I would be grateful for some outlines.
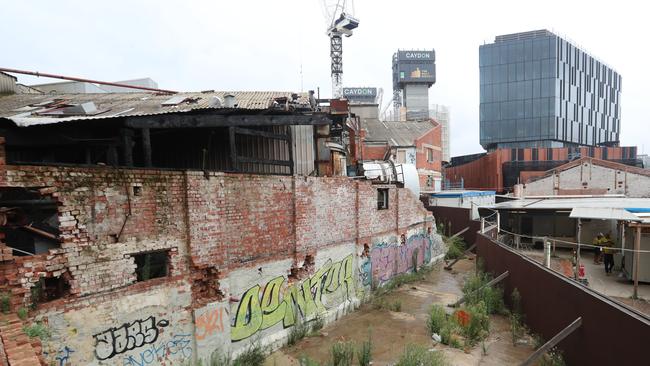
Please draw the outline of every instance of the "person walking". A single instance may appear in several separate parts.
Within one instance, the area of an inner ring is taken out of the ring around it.
[[[592,243],[594,246],[594,264],[600,264],[601,262],[601,247],[603,240],[604,236],[602,233],[598,233],[596,237],[593,239]]]
[[[611,238],[609,232],[604,238],[602,242],[604,260],[606,275],[609,276],[612,272],[614,265],[614,242]]]

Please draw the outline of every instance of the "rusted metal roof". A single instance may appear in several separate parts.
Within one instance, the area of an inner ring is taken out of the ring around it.
[[[21,127],[81,120],[154,115],[191,111],[205,109],[217,109],[222,108],[215,100],[219,98],[222,106],[225,95],[230,94],[235,96],[236,109],[257,110],[265,110],[271,108],[276,98],[287,98],[291,100],[296,93],[266,91],[268,92],[248,91],[239,92],[223,91],[179,93],[172,96],[182,98],[182,102],[174,105],[162,105],[173,97],[168,94],[140,93],[57,94],[18,94],[0,97],[0,118],[9,119]],[[94,103],[97,109],[104,112],[93,116],[85,115],[59,117],[45,116],[40,116],[36,113],[52,107],[52,105],[78,105],[90,102]],[[298,94],[295,103],[302,106],[309,107],[309,98],[307,93]]]
[[[431,121],[409,121],[387,122],[376,119],[364,119],[362,127],[367,131],[365,140],[370,143],[375,142],[387,143],[391,146],[415,146],[415,140],[439,125],[435,122]]]

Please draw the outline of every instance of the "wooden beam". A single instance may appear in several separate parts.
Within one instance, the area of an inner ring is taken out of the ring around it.
[[[295,172],[294,165],[293,146],[294,141],[293,139],[292,128],[291,126],[287,126],[287,134],[288,138],[287,142],[288,150],[288,154],[290,165],[289,164],[290,175],[294,175]]]
[[[235,127],[230,127],[229,130],[229,136],[230,154],[230,158],[233,172],[234,171],[238,171],[239,169],[237,156],[236,139]]]
[[[466,228],[462,230],[451,236],[451,238],[454,238],[464,233],[468,230],[469,230],[469,227],[466,227]]]
[[[208,114],[196,114],[181,113],[177,114],[167,114],[152,116],[147,116],[125,117],[125,126],[133,128],[207,128],[241,126],[262,126],[285,125],[324,125],[331,124],[331,120],[324,114],[300,115],[261,115],[257,114],[245,115],[229,115],[231,116]]]
[[[263,159],[257,158],[252,158],[241,156],[237,156],[237,161],[241,163],[253,163],[270,165],[287,166],[292,166],[292,162],[291,161],[279,160]]]
[[[505,271],[505,272],[490,281],[473,292],[472,294],[478,292],[484,288],[492,286],[498,283],[504,279],[509,275],[509,271]],[[452,307],[456,307],[466,301],[466,296],[462,296],[459,300],[452,304],[448,305],[448,306]]]
[[[253,130],[239,127],[235,127],[235,134],[241,134],[255,136],[265,137],[271,139],[273,139],[289,141],[290,138],[289,135],[283,134],[278,134],[270,132],[265,131]]]
[[[150,129],[148,128],[143,128],[142,130],[141,128],[143,150],[144,164],[145,167],[151,167],[152,165],[152,155],[150,135]]]
[[[120,138],[122,150],[123,160],[123,166],[133,167],[133,131],[126,129],[120,129]]]
[[[453,266],[454,265],[463,258],[462,256],[451,262],[451,263],[444,267],[445,270],[451,270]],[[476,247],[476,243],[475,243],[463,252],[464,255],[470,252]]]
[[[533,365],[535,361],[564,339],[574,331],[581,326],[582,319],[583,318],[579,317],[543,345],[527,358],[520,366],[528,366]]]

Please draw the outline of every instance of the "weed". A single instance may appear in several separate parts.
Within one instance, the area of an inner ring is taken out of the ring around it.
[[[214,351],[210,356],[209,362],[208,362],[207,366],[229,366],[232,364],[232,360],[230,354],[224,355],[221,354],[216,351]],[[203,361],[199,360],[196,365],[197,366],[203,366]]]
[[[10,312],[11,305],[10,302],[10,294],[6,292],[2,292],[1,294],[0,292],[0,310],[1,312],[6,314]]]
[[[232,366],[262,366],[266,358],[264,349],[257,341],[252,343],[246,351],[240,355],[232,362]]]
[[[17,310],[17,315],[21,320],[25,320],[26,319],[28,315],[28,311],[26,308],[22,307]]]
[[[489,323],[490,321],[486,306],[482,301],[477,304],[467,306],[466,310],[469,315],[469,321],[465,326],[461,326],[462,334],[470,345],[476,344],[480,340],[486,337],[489,332]]]
[[[462,238],[458,237],[448,238],[443,236],[443,241],[447,244],[448,250],[444,258],[450,260],[461,258],[464,256],[465,249],[466,247],[464,242]]]
[[[511,294],[511,296],[512,312],[513,312],[517,314],[523,314],[522,310],[521,301],[521,296],[517,288],[514,288],[514,289]]]
[[[482,341],[481,344],[482,352],[483,356],[486,356],[488,354],[487,351],[487,346],[486,346],[484,341]]]
[[[367,340],[361,343],[360,347],[357,350],[357,358],[359,366],[370,366],[372,359],[372,341],[370,331]]]
[[[50,336],[50,332],[48,328],[40,322],[37,322],[25,327],[24,325],[23,330],[25,334],[32,338],[38,337],[42,340],[47,340]]]
[[[541,335],[537,334],[533,335],[533,345],[535,350],[539,349],[542,346],[546,343],[544,339]]]
[[[354,353],[354,345],[350,342],[344,342],[340,341],[333,344],[331,348],[331,366],[351,366],[353,361]]]
[[[447,315],[442,305],[433,305],[429,313],[429,316],[427,326],[430,333],[431,334],[435,333],[440,334],[442,328],[447,320]]]
[[[426,347],[414,344],[408,344],[406,347],[405,352],[401,355],[399,360],[395,366],[438,366],[447,365],[447,362],[443,354],[435,351],[429,351]]]
[[[401,308],[402,304],[400,300],[391,301],[387,300],[384,296],[379,296],[381,297],[376,297],[372,300],[372,304],[373,308],[377,310],[386,309],[392,311],[397,312],[401,311]]]
[[[324,324],[324,318],[319,314],[312,320],[311,325],[311,332],[317,332],[323,328]]]
[[[300,320],[300,317],[297,317],[298,320],[294,326],[290,329],[287,343],[290,347],[295,344],[309,334],[310,329],[308,325]]]
[[[299,361],[299,366],[320,366],[320,363],[304,355],[303,355],[299,358],[298,363]]]
[[[553,348],[550,350],[540,358],[539,366],[567,366],[563,358],[561,351],[560,351],[555,348]]]
[[[491,276],[482,272],[480,272],[467,279],[462,290],[466,300],[466,304],[471,305],[475,305],[482,301],[485,304],[488,314],[506,314],[506,308],[503,299],[503,291],[500,287],[484,286],[491,280]]]

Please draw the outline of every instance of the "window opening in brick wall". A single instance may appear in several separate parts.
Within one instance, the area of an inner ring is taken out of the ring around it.
[[[427,155],[427,162],[434,162],[433,149],[429,148],[426,149]]]
[[[38,304],[56,300],[67,296],[70,294],[69,273],[66,272],[57,277],[42,277],[30,289],[32,305],[33,308]]]
[[[58,202],[44,192],[50,192],[50,188],[36,187],[32,188],[4,187],[0,190],[0,244],[6,244],[12,251],[13,256],[22,256],[45,253],[51,249],[60,248],[59,232]]]
[[[156,278],[165,277],[168,275],[169,259],[169,255],[167,250],[163,251],[157,251],[137,254],[133,255],[136,265],[136,270],[137,282],[145,281]]]
[[[377,199],[377,209],[381,210],[384,209],[388,209],[389,205],[389,190],[385,188],[381,188],[376,191],[378,192]]]

